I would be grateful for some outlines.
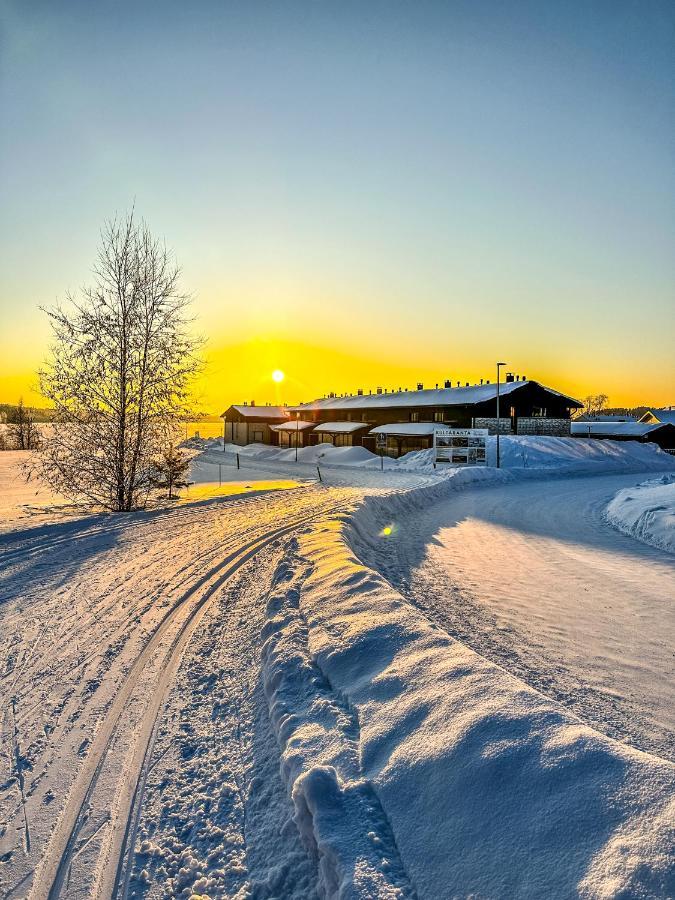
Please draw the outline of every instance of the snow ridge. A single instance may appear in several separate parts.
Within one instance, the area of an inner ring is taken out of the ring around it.
[[[297,825],[320,859],[321,889],[326,897],[375,898],[416,894],[420,900],[458,897],[589,898],[675,896],[675,764],[611,740],[432,624],[372,569],[361,564],[359,549],[386,539],[384,526],[414,506],[478,476],[468,471],[432,488],[371,498],[343,518],[317,524],[303,534],[279,573],[275,593],[270,602],[265,651],[266,691],[282,751],[284,775],[295,804]],[[382,855],[392,868],[384,872]]]
[[[608,522],[619,530],[637,539],[675,554],[675,474],[665,474],[659,478],[648,480],[632,488],[627,488],[619,491],[606,507],[605,516]]]
[[[264,642],[262,652],[264,683],[272,723],[282,752],[281,773],[295,807],[295,821],[305,845],[318,863],[318,892],[327,900],[371,897],[412,900],[416,895],[403,866],[388,822],[372,786],[361,772],[358,716],[331,683],[310,650],[307,624],[300,609],[300,594],[313,568],[298,553],[297,541],[292,541],[287,555],[277,569],[267,610],[268,619],[262,634]]]

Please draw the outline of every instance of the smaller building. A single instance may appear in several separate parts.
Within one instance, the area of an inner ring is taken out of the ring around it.
[[[271,427],[287,422],[290,418],[287,408],[279,406],[257,406],[252,401],[251,404],[233,405],[220,415],[224,422],[223,430],[225,443],[231,443],[244,446],[250,443],[261,443],[270,444],[275,446],[279,444],[278,433]]]
[[[629,440],[654,443],[664,450],[670,453],[675,453],[675,425],[668,423],[661,424],[657,423],[649,424],[641,422],[606,422],[589,420],[571,422],[571,433],[573,437],[618,440]]]
[[[671,406],[660,409],[652,410],[648,410],[640,417],[639,422],[646,424],[668,424],[675,425],[675,407]]]

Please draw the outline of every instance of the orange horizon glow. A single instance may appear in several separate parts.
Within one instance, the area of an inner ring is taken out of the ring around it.
[[[349,353],[340,347],[283,338],[266,337],[229,345],[210,346],[205,352],[205,370],[194,386],[195,407],[204,413],[219,414],[229,405],[253,400],[259,404],[292,404],[313,400],[330,392],[355,393],[359,389],[375,391],[378,386],[391,391],[400,388],[414,389],[419,381],[427,388],[441,386],[448,377],[453,384],[478,383],[481,378],[495,380],[495,364],[488,354],[448,353],[447,364],[438,351],[416,353],[412,346],[406,354],[401,346],[395,350],[396,360],[386,358],[382,352],[369,354],[358,348]],[[521,353],[505,354],[508,364],[505,370],[526,376],[580,400],[589,394],[608,393],[610,407],[667,406],[674,402],[675,387],[646,369],[626,377],[623,362],[618,360],[614,370],[584,369],[578,359],[566,366],[558,359],[548,361],[541,352],[528,354],[524,349]],[[16,360],[14,368],[0,373],[0,403],[16,403],[21,395],[27,404],[40,407],[47,405],[36,391],[37,377],[35,370],[20,370]],[[284,376],[277,380],[273,373],[279,373]]]

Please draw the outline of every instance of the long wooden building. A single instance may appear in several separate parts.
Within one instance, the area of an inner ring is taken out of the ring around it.
[[[394,455],[428,447],[432,444],[434,426],[487,428],[491,433],[514,434],[569,436],[572,413],[583,406],[580,402],[537,382],[509,375],[505,383],[500,385],[500,416],[497,420],[497,384],[487,382],[474,385],[425,389],[421,385],[415,390],[386,391],[381,389],[367,394],[360,391],[355,394],[332,395],[288,409],[292,416],[299,416],[303,421],[316,423],[320,432],[331,436],[337,445],[359,444],[374,450],[377,433],[387,435],[387,452]]]

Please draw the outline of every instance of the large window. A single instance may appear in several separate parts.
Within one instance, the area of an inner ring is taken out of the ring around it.
[[[547,412],[546,408],[538,407],[533,407],[532,412],[532,417],[546,417]]]
[[[437,411],[435,412],[434,413],[434,422],[444,422],[446,419],[446,413],[443,411]]]
[[[410,413],[409,420],[411,422],[419,422],[419,412],[415,411]]]

